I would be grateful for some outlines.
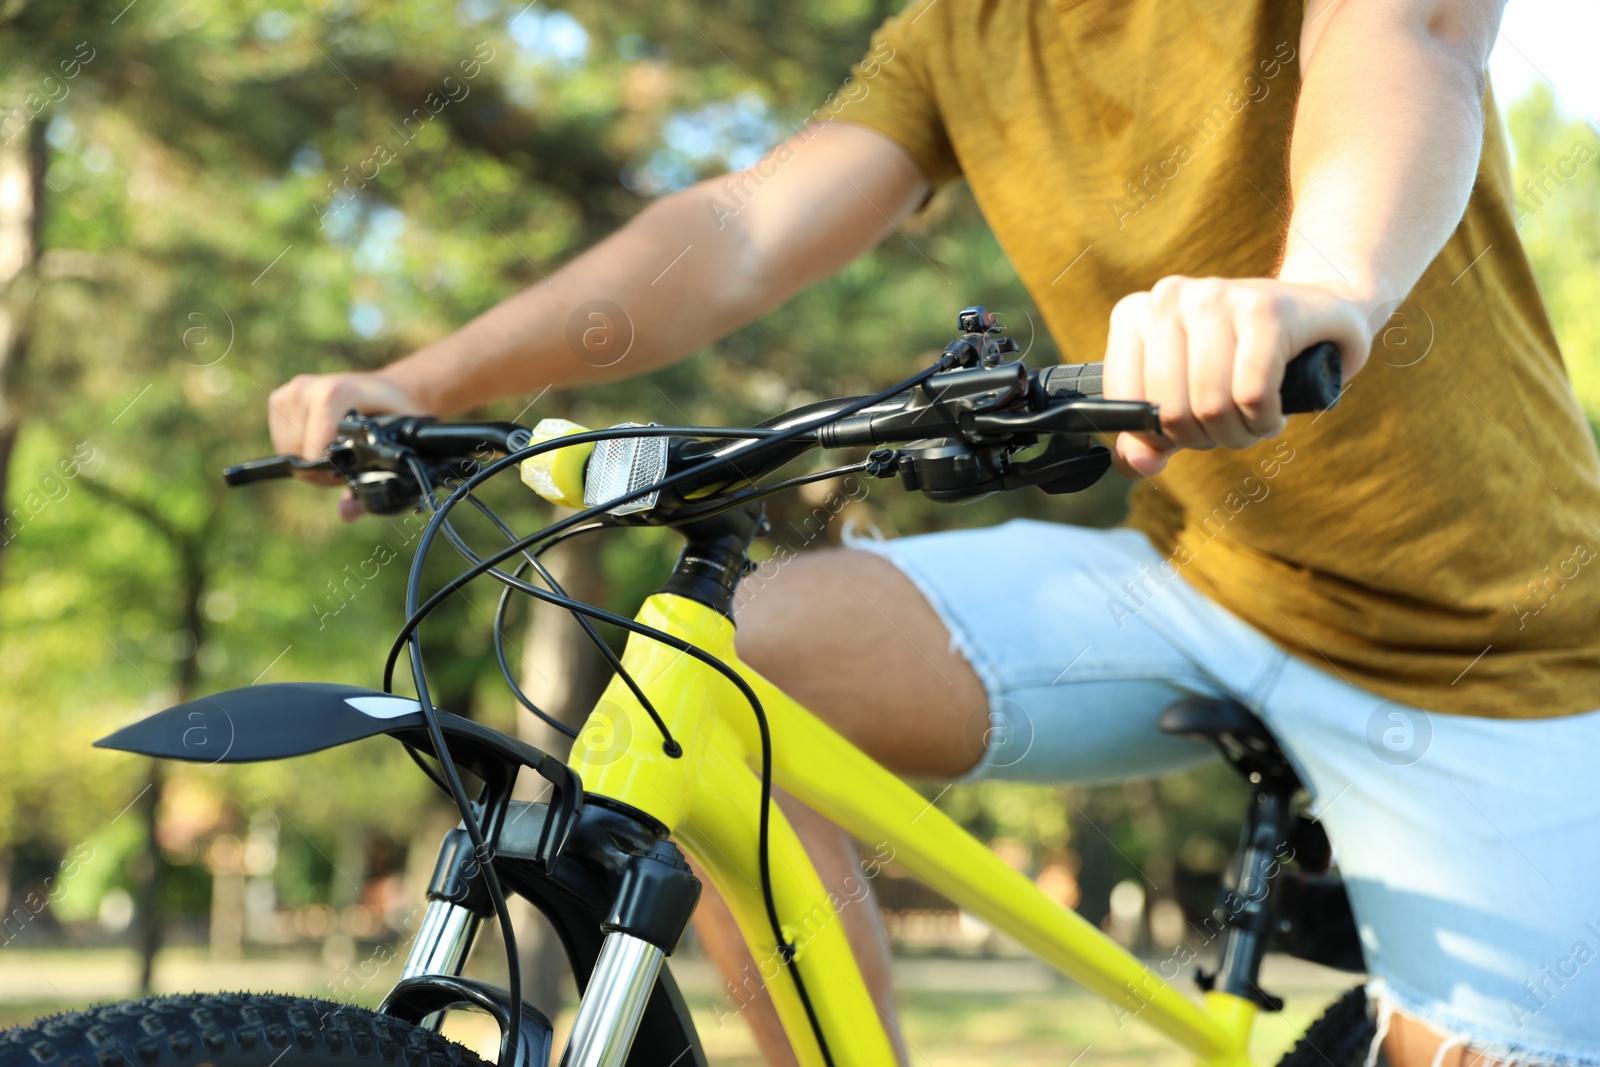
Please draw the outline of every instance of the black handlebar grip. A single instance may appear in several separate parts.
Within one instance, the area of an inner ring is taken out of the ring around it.
[[[1055,365],[1039,372],[1038,380],[1047,397],[1054,398],[1079,396],[1087,398],[1099,398],[1102,394],[1102,377],[1103,363],[1083,363]]]
[[[1342,367],[1341,354],[1337,346],[1330,342],[1322,342],[1302,352],[1287,365],[1280,393],[1283,414],[1288,415],[1327,410],[1336,404],[1342,389]]]
[[[1280,391],[1283,413],[1287,415],[1326,410],[1336,403],[1342,388],[1341,356],[1338,347],[1330,342],[1323,342],[1302,352],[1287,365]],[[1103,393],[1103,363],[1056,365],[1037,372],[1037,381],[1047,397],[1054,399],[1066,397],[1099,398]]]

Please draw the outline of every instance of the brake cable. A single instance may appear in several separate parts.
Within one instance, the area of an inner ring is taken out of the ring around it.
[[[572,612],[574,618],[609,665],[641,704],[664,735],[664,749],[669,757],[676,758],[682,754],[682,748],[671,736],[655,707],[616,654],[594,628],[587,618]],[[516,541],[516,535],[490,507],[474,495],[468,495],[467,500],[475,506],[511,541]],[[533,566],[550,589],[561,596],[566,592],[536,555],[525,550],[523,554],[529,564]],[[564,733],[569,733],[570,727],[557,727]],[[507,582],[506,596],[514,587]],[[469,561],[476,562],[476,556],[468,555]],[[575,739],[578,733],[573,731],[568,735]],[[497,608],[497,624],[500,615]]]
[[[486,573],[507,587],[496,612],[494,625],[497,662],[514,695],[523,706],[562,735],[576,740],[577,732],[535,705],[514,680],[505,659],[503,644],[503,617],[508,594],[513,590],[527,592],[518,575],[530,564],[553,592],[565,596],[565,590],[538,558],[538,552],[523,550],[524,561],[509,575],[499,569],[491,569]],[[677,758],[682,750],[645,693],[586,617],[573,613],[574,618],[603,657],[641,703],[663,736],[663,748],[670,757]],[[491,507],[471,493],[465,499],[472,504],[510,541],[516,541],[516,535]],[[441,528],[446,537],[462,556],[474,564],[481,560],[448,521]],[[432,503],[437,503],[433,496],[436,487],[424,466],[412,456],[406,460]]]
[[[568,517],[491,554],[448,582],[420,606],[416,603],[423,564],[450,510],[478,485],[521,460],[551,449],[608,438],[660,435],[669,428],[641,427],[570,435],[513,452],[466,479],[441,506],[429,493],[433,514],[419,544],[408,579],[406,620],[385,664],[384,690],[392,692],[392,671],[401,647],[409,647],[414,682],[429,732],[457,806],[461,812],[503,930],[508,953],[508,977],[513,1003],[520,1002],[521,978],[503,893],[452,762],[427,691],[418,627],[423,619],[448,597],[510,557],[631,500],[683,482],[718,465],[723,459],[712,459]],[[630,619],[585,605],[566,596],[528,586],[521,591],[574,612],[593,616],[661,642],[703,662],[729,679],[745,698],[757,720],[761,751],[760,806],[758,817],[758,862],[764,905],[780,953],[791,976],[825,1063],[832,1067],[833,1059],[818,1017],[795,960],[796,947],[786,939],[776,908],[770,871],[769,833],[772,783],[772,745],[765,710],[747,682],[725,662],[683,640]],[[955,362],[947,353],[932,365],[887,390],[859,400],[821,418],[774,434],[726,433],[763,439],[751,449],[784,443],[925,382]],[[519,1019],[511,1020],[503,1042],[502,1057],[518,1048]],[[667,743],[673,742],[663,723],[656,718]],[[632,433],[628,430],[655,430],[654,434]],[[696,436],[714,436],[700,430],[690,430]]]
[[[504,627],[506,615],[514,588],[507,587],[502,590],[496,609],[494,623],[494,646],[497,662],[503,680],[519,703],[563,736],[576,740],[578,732],[571,727],[538,708],[525,694],[506,660]],[[544,543],[532,552],[537,557],[566,540],[602,529],[613,528],[601,523],[596,523],[577,528]],[[519,574],[522,568],[520,564],[514,574]]]
[[[589,520],[599,518],[618,505],[682,483],[725,463],[726,457],[713,458],[573,514],[496,551],[446,583],[418,607],[412,608],[412,594],[420,588],[421,564],[447,514],[478,485],[513,464],[554,449],[611,438],[677,435],[760,437],[751,449],[775,446],[803,436],[836,419],[848,416],[918,385],[947,368],[954,361],[944,356],[939,361],[889,389],[860,399],[821,418],[780,431],[721,430],[714,433],[695,428],[643,427],[616,427],[600,431],[588,431],[540,442],[501,458],[463,481],[445,502],[436,509],[419,542],[408,587],[408,610],[411,614],[397,636],[386,663],[384,682],[386,691],[391,691],[393,667],[407,639],[427,614],[464,585],[528,547]]]

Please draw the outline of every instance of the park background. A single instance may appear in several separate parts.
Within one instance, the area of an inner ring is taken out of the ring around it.
[[[458,3],[60,1],[0,6],[0,713],[7,735],[0,752],[0,1025],[153,989],[268,987],[375,1003],[386,987],[439,837],[454,816],[395,746],[376,741],[293,762],[224,769],[168,766],[89,748],[95,737],[185,698],[253,682],[310,679],[373,685],[398,615],[413,529],[398,522],[337,523],[329,495],[291,484],[227,493],[219,469],[266,452],[265,395],[294,373],[381,366],[542,277],[664,192],[753,161],[822,105],[893,4],[869,0],[576,0],[562,7],[465,0]],[[742,423],[820,396],[866,392],[905,375],[951,335],[956,307],[981,302],[999,311],[1039,366],[1059,357],[967,192],[956,186],[875,252],[701,355],[645,381],[517,400],[490,412],[498,417]],[[927,793],[1019,867],[1137,950],[1159,956],[1185,936],[1185,918],[1206,912],[1238,826],[1244,789],[1217,767],[1161,780],[1087,789],[987,785]],[[1600,75],[1585,52],[1600,32],[1591,7],[1513,2],[1492,62],[1499,104],[1515,146],[1520,225],[1584,406],[1600,416]],[[918,1063],[1160,1060],[1160,1045],[897,874],[879,878],[907,1003],[907,1035]],[[1029,514],[1103,525],[1119,519],[1124,486],[1114,479],[1077,498],[1014,495],[954,510],[894,492],[823,486],[772,502],[779,542],[795,548],[837,540],[847,520],[902,534]],[[510,730],[520,714],[499,679],[485,625],[492,589],[451,606],[430,630],[440,704]],[[671,537],[646,532],[577,543],[558,563],[577,594],[629,613],[671,560]],[[514,651],[533,698],[571,716],[595,693],[601,674],[562,616],[518,613]],[[1352,978],[1273,959],[1265,982],[1291,1000],[1260,1038],[1268,1055]],[[732,1005],[691,944],[676,964],[722,1062],[755,1062]],[[521,527],[539,522],[543,506],[510,484],[489,495]],[[528,936],[535,999],[560,995],[562,977]],[[490,977],[502,965],[489,935],[474,964]]]

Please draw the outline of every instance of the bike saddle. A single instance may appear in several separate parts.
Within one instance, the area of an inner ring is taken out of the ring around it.
[[[1241,703],[1227,698],[1188,697],[1173,704],[1164,710],[1157,724],[1164,733],[1211,741],[1233,768],[1253,785],[1272,792],[1292,793],[1302,786],[1293,768],[1265,724]]]

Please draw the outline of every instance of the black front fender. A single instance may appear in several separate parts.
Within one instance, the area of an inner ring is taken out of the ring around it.
[[[294,682],[253,686],[217,693],[158,712],[95,742],[96,746],[155,757],[207,764],[256,762],[292,758],[378,735],[388,735],[424,753],[435,755],[420,706],[414,699],[360,687],[328,683]],[[449,712],[436,711],[437,721],[449,745],[452,762],[494,785],[496,793],[508,793],[518,767],[527,766],[554,785],[553,804],[557,813],[544,847],[557,853],[581,806],[582,788],[577,776],[563,763],[516,738]]]
[[[251,686],[210,695],[158,712],[95,742],[96,747],[133,752],[153,757],[209,764],[276,760],[307,754],[372,736],[423,727],[423,717],[417,700],[353,686],[324,683],[297,682]]]

